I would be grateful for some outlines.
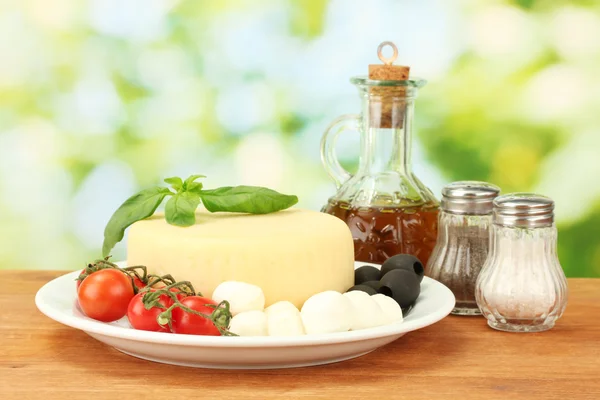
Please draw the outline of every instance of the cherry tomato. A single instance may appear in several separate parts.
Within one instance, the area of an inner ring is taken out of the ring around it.
[[[85,269],[83,269],[80,273],[78,277],[79,278],[76,282],[76,287],[78,290],[80,286],[83,280],[83,279],[80,278],[85,274]]]
[[[143,297],[145,293],[139,293],[133,297],[128,306],[127,312],[127,316],[132,327],[136,329],[149,331],[162,332],[169,332],[169,327],[158,325],[157,318],[160,313],[173,304],[173,300],[167,295],[161,295],[158,299],[159,304],[165,308],[153,307],[148,310],[145,307],[143,303]]]
[[[176,307],[172,312],[172,320],[173,332],[181,334],[190,334],[214,336],[220,336],[221,334],[214,324],[210,319],[184,311],[183,309]],[[215,309],[206,305],[216,305],[217,303],[210,299],[197,296],[189,296],[180,300],[181,303],[193,310],[210,316]]]
[[[138,290],[140,290],[147,286],[143,281],[136,276],[132,274],[131,275],[132,279],[133,277],[133,284],[136,286]],[[76,286],[78,290],[80,286],[84,279],[78,279],[76,283]],[[84,269],[79,273],[79,278],[80,278],[86,274],[86,270]],[[92,272],[93,273],[97,271]]]
[[[91,271],[88,273],[85,268],[81,271],[76,282],[76,286],[77,290],[78,290],[81,284],[86,277],[100,270],[94,267],[95,268],[91,268]]]
[[[85,278],[81,284],[78,291],[78,298],[79,304],[82,310],[88,317],[105,322],[109,322],[117,320],[121,318],[126,314],[129,303],[133,297],[134,293],[130,278],[126,274],[119,270],[115,269],[103,269],[92,274]]]
[[[147,285],[140,279],[136,276],[134,275],[132,276],[133,280],[133,284],[138,288],[136,289],[140,289],[140,290],[146,287]]]

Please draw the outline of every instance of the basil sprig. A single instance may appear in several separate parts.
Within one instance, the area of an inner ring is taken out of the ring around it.
[[[299,200],[296,196],[282,194],[268,188],[252,186],[223,187],[204,191],[202,183],[195,181],[206,176],[200,175],[192,175],[184,181],[178,177],[173,177],[163,180],[172,187],[155,187],[143,190],[127,199],[115,212],[110,219],[104,231],[104,241],[102,251],[104,257],[108,256],[115,245],[123,239],[125,230],[131,225],[136,222],[152,216],[165,197],[170,196],[165,207],[165,219],[169,224],[183,227],[195,225],[195,210],[201,201],[209,212],[231,212],[257,214],[266,214],[286,209],[296,204]]]
[[[223,187],[211,190],[205,190],[201,192],[202,201],[206,209],[211,212],[234,212],[260,214],[265,214],[287,208],[297,203],[297,197],[292,195],[284,195],[270,189],[262,187],[246,186],[237,186],[235,187]]]
[[[116,211],[112,216],[107,225],[104,232],[104,240],[102,252],[104,257],[108,256],[114,245],[123,239],[125,229],[135,222],[146,218],[152,215],[166,196],[174,194],[169,189],[160,187],[156,187],[143,190],[127,199]]]

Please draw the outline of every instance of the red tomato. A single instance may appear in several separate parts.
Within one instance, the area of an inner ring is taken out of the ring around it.
[[[143,281],[136,276],[132,274],[129,276],[131,276],[133,280],[133,284],[137,287],[138,290],[140,290],[147,286]],[[76,283],[77,290],[80,286],[83,281],[83,279],[78,279]],[[87,272],[84,268],[79,274],[79,278],[80,278]],[[92,272],[93,273],[97,271]]]
[[[105,322],[109,322],[117,320],[123,317],[127,312],[128,305],[134,295],[133,289],[130,278],[126,274],[119,270],[115,269],[103,269],[92,274],[85,278],[78,290],[78,298],[79,304],[82,310],[88,317]]]
[[[76,282],[76,287],[78,290],[83,280],[82,279],[78,279]],[[81,278],[85,273],[85,269],[83,269],[80,273],[78,277],[79,278]]]
[[[132,275],[133,280],[133,284],[136,286],[138,290],[140,290],[147,286],[141,279],[134,275]]]
[[[173,332],[181,334],[190,334],[214,336],[220,336],[221,334],[214,324],[210,319],[184,311],[183,309],[176,307],[172,312],[172,320]],[[215,309],[206,305],[216,305],[217,303],[210,299],[197,296],[189,296],[179,300],[181,303],[193,310],[210,316]]]
[[[157,318],[160,313],[173,304],[173,300],[167,295],[161,295],[157,301],[165,308],[153,307],[148,310],[145,307],[142,300],[145,293],[139,293],[133,297],[128,306],[127,312],[127,316],[133,328],[141,330],[160,332],[169,332],[169,327],[158,325]]]

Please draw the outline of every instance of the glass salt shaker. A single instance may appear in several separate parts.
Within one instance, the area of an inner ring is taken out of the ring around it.
[[[551,329],[557,319],[561,317],[566,307],[568,290],[565,276],[556,254],[557,232],[554,222],[554,202],[548,197],[526,193],[517,193],[497,197],[494,201],[493,222],[491,232],[490,253],[477,281],[476,292],[477,302],[490,327],[503,331],[516,332],[537,332]]]
[[[439,217],[437,242],[426,268],[426,274],[447,286],[453,293],[456,299],[456,303],[452,313],[458,315],[481,315],[475,299],[475,285],[480,271],[483,266],[488,254],[489,240],[489,230],[492,219],[492,201],[498,196],[500,189],[496,186],[485,182],[471,181],[462,181],[452,183],[444,187],[442,191],[441,211]]]

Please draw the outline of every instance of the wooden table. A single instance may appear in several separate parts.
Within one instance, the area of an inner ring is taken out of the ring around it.
[[[385,399],[391,398],[436,399],[600,399],[600,279],[569,279],[570,297],[566,313],[553,329],[545,333],[517,334],[498,332],[488,328],[483,318],[450,316],[435,325],[406,335],[402,339],[361,358],[332,365],[286,370],[244,371],[205,370],[164,365],[141,360],[119,353],[77,330],[60,325],[41,314],[34,305],[34,294],[46,282],[64,273],[43,271],[0,271],[0,400],[55,399],[181,399],[188,395],[190,399],[268,399],[272,398]]]

